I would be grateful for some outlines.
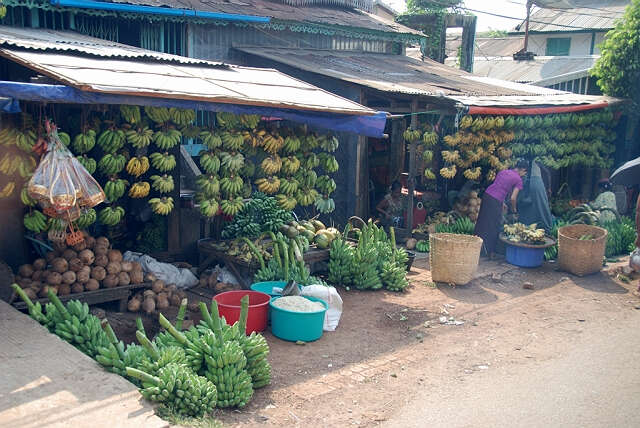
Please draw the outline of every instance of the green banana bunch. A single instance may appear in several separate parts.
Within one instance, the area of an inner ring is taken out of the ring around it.
[[[196,373],[200,372],[201,368],[204,363],[204,354],[202,337],[199,331],[194,326],[185,332],[179,331],[181,328],[180,311],[179,313],[178,320],[175,326],[170,323],[162,314],[159,314],[159,323],[166,331],[161,333],[156,336],[155,342],[158,348],[162,348],[172,346],[181,346],[185,352],[185,364],[189,367]],[[183,305],[187,308],[183,299],[183,303],[180,308],[184,317],[184,310],[182,310]]]
[[[86,229],[91,225],[97,220],[97,214],[94,208],[89,208],[83,212],[79,218],[74,222],[77,228],[82,230]]]
[[[295,177],[298,181],[302,187],[311,188],[315,187],[317,179],[317,175],[315,171],[306,169],[300,169]]]
[[[152,198],[148,201],[154,213],[160,215],[167,215],[173,210],[174,206],[173,197],[163,197],[161,198]]]
[[[317,178],[316,187],[319,192],[326,195],[333,193],[337,187],[335,181],[327,175],[324,175]]]
[[[170,108],[169,113],[172,122],[178,125],[185,126],[195,121],[196,119],[196,114],[195,110],[189,109]]]
[[[243,177],[249,178],[254,177],[254,176],[256,172],[256,167],[254,163],[250,160],[245,158],[244,165],[239,171],[239,174]]]
[[[328,152],[335,152],[339,146],[339,142],[336,136],[326,136],[326,135],[318,139],[320,148]]]
[[[141,149],[150,145],[153,139],[154,135],[154,131],[147,126],[143,126],[135,129],[130,129],[125,132],[126,139],[134,148]]]
[[[322,213],[325,214],[333,212],[335,209],[335,203],[333,199],[326,196],[321,196],[323,197],[318,197],[315,201],[314,205],[317,210]]]
[[[104,175],[108,176],[117,174],[123,170],[126,163],[126,159],[124,155],[120,154],[106,154],[98,161],[97,165],[97,169]]]
[[[284,178],[280,180],[280,184],[279,191],[284,194],[288,196],[294,195],[298,191],[299,185],[298,181],[294,178]]]
[[[239,175],[234,175],[236,176],[225,177],[220,180],[220,187],[223,193],[228,196],[234,196],[238,194],[242,191],[243,185],[244,183],[242,179]]]
[[[124,218],[125,212],[124,208],[120,206],[113,207],[109,206],[102,209],[98,215],[98,219],[100,223],[109,226],[114,226],[120,222]]]
[[[20,194],[21,202],[26,206],[30,207],[34,207],[37,203],[37,201],[32,198],[29,194],[27,186],[25,184],[22,189]]]
[[[145,106],[144,110],[147,117],[149,117],[152,121],[157,123],[162,124],[171,120],[171,116],[168,108],[162,107],[157,107]]]
[[[282,164],[281,171],[286,174],[295,174],[299,169],[301,165],[300,161],[297,157],[293,156],[289,156],[282,159]]]
[[[220,206],[222,211],[225,215],[233,217],[234,216],[241,211],[244,206],[244,202],[241,196],[236,197],[231,197],[228,199],[223,199]]]
[[[101,147],[104,152],[107,153],[113,154],[119,150],[123,147],[126,141],[126,136],[124,131],[120,129],[107,129],[98,136],[97,143],[99,147]]]
[[[325,172],[330,173],[334,173],[338,171],[339,167],[337,160],[334,156],[323,153],[318,155],[321,165]]]
[[[70,135],[64,132],[60,131],[57,132],[57,133],[60,140],[67,148],[69,146],[71,142],[71,138]]]
[[[168,150],[174,147],[179,144],[182,137],[181,132],[174,128],[169,128],[166,130],[160,130],[156,131],[153,135],[153,140],[156,146],[162,150]]]
[[[295,153],[299,150],[301,146],[301,142],[299,138],[295,136],[287,136],[284,141],[284,144],[282,148],[282,151],[287,154],[291,154]]]
[[[170,154],[167,152],[161,153],[155,152],[149,155],[149,159],[151,160],[151,165],[156,169],[161,172],[167,172],[173,170],[176,166],[176,161],[174,155]]]
[[[82,133],[75,136],[72,145],[73,151],[77,154],[83,154],[88,152],[93,149],[96,143],[96,133],[93,129],[89,129],[84,133]]]
[[[312,188],[300,187],[297,191],[295,196],[297,201],[300,206],[309,206],[315,203],[315,201],[319,198],[319,194],[316,190]]]
[[[217,199],[213,198],[208,199],[204,199],[199,202],[201,214],[205,217],[213,217],[218,213],[220,205]]]
[[[16,129],[14,133],[15,139],[15,145],[21,150],[28,153],[32,153],[32,148],[36,143],[38,139],[36,133],[31,129],[21,131]]]
[[[120,105],[120,113],[122,118],[126,121],[131,124],[136,124],[141,122],[141,112],[139,106],[124,105]]]
[[[211,151],[222,146],[222,140],[219,134],[214,130],[204,130],[200,133],[199,137],[202,141],[204,145],[206,145]]]
[[[236,151],[240,150],[243,146],[245,141],[244,137],[241,133],[233,131],[223,131],[220,135],[222,142],[223,148],[230,151]]]
[[[81,155],[83,156],[78,156],[77,159],[85,168],[91,175],[95,173],[97,165],[95,159],[85,156],[87,155]]]
[[[330,255],[328,266],[328,281],[333,284],[347,286],[352,284],[351,272],[354,261],[354,251],[352,246],[348,244],[346,240],[341,235],[332,241],[329,255]],[[348,224],[343,236],[347,236],[351,226]]]
[[[26,229],[37,234],[47,230],[48,226],[46,218],[42,212],[38,210],[34,210],[29,213],[25,215],[23,219],[23,223]]]
[[[211,198],[220,194],[220,181],[216,175],[206,175],[202,174],[196,179],[196,183],[201,191],[202,191],[206,198]]]
[[[126,180],[122,179],[111,178],[107,182],[104,187],[104,191],[108,201],[113,202],[120,198],[125,194],[128,183]]]
[[[160,193],[171,193],[174,189],[174,184],[173,177],[169,175],[164,174],[163,176],[155,175],[151,175],[150,179],[152,183],[152,188]]]
[[[220,152],[220,162],[222,167],[231,172],[238,172],[244,165],[244,157],[241,153],[237,153],[233,154],[226,152]]]
[[[207,174],[216,174],[220,170],[221,162],[219,157],[213,152],[202,151],[199,155],[200,157],[200,165]]]

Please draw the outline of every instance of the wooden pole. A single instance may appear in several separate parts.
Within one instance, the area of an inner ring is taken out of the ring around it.
[[[526,6],[527,10],[527,13],[525,25],[525,30],[524,47],[523,52],[526,53],[528,49],[529,26],[530,20],[530,15],[532,4],[532,0],[527,0]]]
[[[414,195],[415,189],[416,161],[417,141],[410,142],[409,165],[408,190],[407,223],[406,227],[411,231],[412,230],[413,220]],[[418,109],[418,103],[417,99],[413,99],[411,106],[411,112],[412,112],[410,129],[417,129],[418,125],[418,118],[416,114]]]

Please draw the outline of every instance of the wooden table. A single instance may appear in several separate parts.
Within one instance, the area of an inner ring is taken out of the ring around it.
[[[133,284],[111,288],[102,288],[97,290],[71,294],[58,297],[63,302],[71,300],[78,300],[89,305],[93,305],[106,302],[119,301],[119,311],[122,312],[126,311],[129,297],[136,290],[142,288],[150,288],[152,283],[148,282],[147,283]],[[17,309],[22,310],[26,309],[26,304],[21,300],[17,300],[11,304]],[[34,301],[40,302],[43,306],[50,301],[48,298],[42,298]]]

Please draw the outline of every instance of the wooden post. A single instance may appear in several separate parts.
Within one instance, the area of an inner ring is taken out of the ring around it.
[[[417,140],[410,143],[409,164],[408,191],[407,222],[406,226],[410,232],[412,230],[415,185],[416,166],[416,162]],[[416,114],[418,109],[418,103],[417,99],[413,99],[411,106],[411,112],[412,112],[410,129],[417,129],[418,125],[418,118]]]
[[[460,68],[465,71],[469,72],[473,72],[475,38],[477,18],[476,16],[463,16],[463,28],[461,50],[461,61]]]

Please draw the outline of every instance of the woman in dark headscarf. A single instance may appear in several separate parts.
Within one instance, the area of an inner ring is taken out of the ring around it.
[[[545,168],[533,160],[529,171],[524,181],[523,191],[518,194],[519,222],[528,225],[536,223],[539,228],[544,228],[549,234],[553,227],[553,218],[550,208],[548,198],[549,181],[548,173]],[[545,183],[545,175],[547,179]]]

